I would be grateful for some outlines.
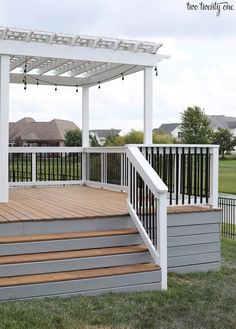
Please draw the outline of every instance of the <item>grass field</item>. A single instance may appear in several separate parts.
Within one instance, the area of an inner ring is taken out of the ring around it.
[[[119,294],[110,294],[98,297],[76,297],[65,299],[56,298],[54,299],[10,302],[0,304],[0,329],[109,329],[113,328],[120,329],[172,329],[236,329],[236,241],[222,240],[222,268],[220,272],[199,273],[184,275],[169,274],[169,289],[165,292],[154,292]]]
[[[226,156],[226,159],[224,160],[221,159],[219,162],[219,191],[222,192],[236,194],[236,155],[232,156]]]

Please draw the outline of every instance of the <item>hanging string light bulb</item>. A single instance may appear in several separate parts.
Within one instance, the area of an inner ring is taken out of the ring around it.
[[[121,72],[122,80],[124,80],[124,74],[122,73]]]
[[[39,86],[39,82],[37,78],[37,83],[36,81],[37,86]]]
[[[155,69],[155,75],[158,76],[158,70],[156,66]]]
[[[78,93],[78,85],[76,85],[76,93]]]
[[[98,89],[101,89],[100,82],[99,80],[98,85]]]
[[[24,68],[24,78],[23,79],[24,89],[26,92],[27,86],[27,75],[26,77],[27,71],[27,56],[26,58]]]
[[[55,84],[55,91],[57,91],[57,84]]]

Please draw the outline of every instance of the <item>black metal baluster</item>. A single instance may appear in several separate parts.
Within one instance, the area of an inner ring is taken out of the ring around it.
[[[178,195],[179,187],[179,158],[178,147],[176,147],[176,154],[175,158],[176,162],[176,178],[175,182],[176,190],[176,205],[178,205],[178,201],[179,197]]]
[[[182,150],[181,159],[181,174],[182,178],[181,176],[182,190],[182,204],[185,204],[185,175],[186,171],[185,164],[185,151],[183,146]]]

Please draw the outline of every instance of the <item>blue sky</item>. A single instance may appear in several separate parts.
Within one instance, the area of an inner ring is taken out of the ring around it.
[[[1,0],[0,25],[5,26],[48,31],[128,38],[160,42],[164,44],[159,53],[171,54],[171,59],[161,62],[158,67],[159,76],[154,78],[154,127],[164,122],[175,122],[179,120],[180,113],[189,105],[197,105],[205,108],[206,114],[222,114],[236,116],[236,10],[222,12],[218,18],[215,11],[187,11],[186,6],[186,1],[178,0],[150,0],[146,1],[138,0],[122,0],[116,1],[110,0],[75,0],[59,1],[49,0],[33,1]],[[91,104],[90,123],[91,128],[120,128],[127,132],[130,128],[142,129],[143,103],[143,77],[142,72],[126,78],[124,82],[119,80],[103,84],[101,89],[91,88]],[[30,116],[38,120],[49,120],[53,118],[59,118],[73,120],[81,127],[81,94],[70,88],[59,88],[56,94],[53,87],[37,87],[29,86],[25,93],[23,87],[14,85],[11,89],[10,100],[10,119],[14,121],[24,116]],[[236,7],[236,0],[228,1]],[[209,4],[212,2],[207,0],[203,3]],[[192,4],[200,4],[194,0]]]

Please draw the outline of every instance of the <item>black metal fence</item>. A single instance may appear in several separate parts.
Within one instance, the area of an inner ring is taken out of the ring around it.
[[[224,197],[219,197],[218,200],[218,204],[221,209],[222,207],[222,217],[221,228],[222,236],[228,238],[235,239],[236,237],[236,199]]]

